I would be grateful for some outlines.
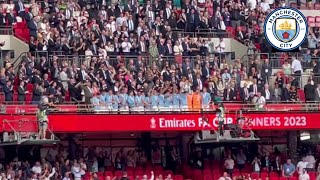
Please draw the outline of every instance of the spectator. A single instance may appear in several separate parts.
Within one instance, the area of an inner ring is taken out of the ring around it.
[[[232,160],[231,155],[228,155],[228,158],[225,160],[224,165],[225,168],[227,173],[231,176],[232,176],[234,167],[235,164],[233,158]]]
[[[297,167],[296,168],[298,169],[296,169],[299,174],[300,175],[304,174],[304,172],[308,164],[309,163],[305,161],[305,158],[302,159],[302,160],[298,162]]]
[[[222,177],[219,178],[219,180],[231,180],[231,178],[229,177],[227,172],[224,172]]]
[[[261,162],[259,158],[257,157],[255,157],[251,164],[253,165],[253,170],[254,172],[258,172],[258,174],[261,170]]]
[[[243,149],[240,149],[238,154],[236,156],[237,165],[240,170],[242,170],[244,167],[247,160],[245,153],[244,154]]]
[[[315,87],[316,89],[315,85],[313,85],[312,86],[311,81],[309,78],[308,82],[304,87],[305,98],[306,102],[311,102],[315,100]]]
[[[291,159],[288,159],[286,163],[283,165],[282,176],[285,177],[292,177],[295,171],[295,166],[291,163]]]
[[[312,154],[311,152],[312,151],[308,152],[307,156],[305,157],[305,161],[308,162],[307,167],[306,165],[306,170],[311,171],[313,171],[315,167],[315,162],[316,162],[315,158]]]
[[[299,176],[299,180],[310,180],[310,177],[306,170],[307,169],[303,169],[301,174]]]

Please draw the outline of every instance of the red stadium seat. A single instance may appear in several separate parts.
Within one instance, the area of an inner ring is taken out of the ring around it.
[[[258,174],[260,173],[254,172],[252,173],[251,174],[251,178],[254,179],[258,179],[260,175]]]
[[[203,178],[203,180],[213,180],[213,177],[210,175],[204,175]]]
[[[30,39],[30,30],[29,29],[25,29],[24,28],[23,33],[24,40],[29,41]]]
[[[309,26],[312,27],[316,27],[316,23],[313,23],[309,22]]]
[[[307,19],[309,23],[315,22],[315,17],[311,16],[308,16]]]
[[[114,176],[117,177],[122,177],[123,173],[122,171],[115,171]]]
[[[209,169],[204,169],[203,172],[204,175],[212,175],[211,170]]]
[[[166,170],[164,173],[165,176],[170,175],[168,174],[173,175],[174,174],[173,171],[169,170]]]
[[[260,175],[262,179],[265,179],[266,177],[270,177],[269,176],[268,172],[261,172],[261,175]]]
[[[105,171],[104,175],[107,176],[113,177],[113,172],[111,171]]]
[[[19,94],[15,93],[13,95],[13,101],[18,101],[18,95]]]
[[[183,180],[184,179],[182,175],[175,175],[174,178],[174,180]]]

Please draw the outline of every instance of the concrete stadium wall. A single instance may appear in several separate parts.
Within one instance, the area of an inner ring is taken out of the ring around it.
[[[10,62],[14,62],[22,53],[27,52],[29,51],[29,47],[27,43],[24,42],[12,35],[0,35],[0,37],[1,41],[5,41],[5,45],[0,49],[5,50],[14,50],[14,58],[10,60],[12,61]]]

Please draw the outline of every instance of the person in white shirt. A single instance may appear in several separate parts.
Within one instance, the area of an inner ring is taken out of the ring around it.
[[[234,160],[231,158],[231,155],[228,155],[228,158],[225,160],[224,165],[226,169],[226,171],[231,177],[232,175],[235,164]]]
[[[82,169],[80,165],[81,164],[79,164],[75,161],[71,169],[71,173],[72,172],[74,176],[74,180],[81,180],[82,175],[86,174],[85,173],[85,170]]]
[[[261,7],[263,12],[268,12],[266,11],[270,10],[270,6],[268,2],[266,1],[268,0],[264,0],[264,1],[260,3],[260,7]]]
[[[224,172],[222,177],[219,178],[219,180],[231,180],[231,178],[229,177],[227,172]]]
[[[124,41],[122,43],[122,45],[121,43],[123,53],[128,53],[126,54],[130,53],[130,50],[132,46],[130,42],[129,43],[127,36]]]
[[[299,60],[294,56],[292,56],[291,59],[292,59],[292,63],[291,65],[292,71],[296,77],[297,81],[300,82],[300,77],[303,70],[302,68],[301,61]]]
[[[306,169],[310,171],[314,171],[316,161],[314,156],[313,156],[311,152],[310,151],[306,157],[305,156],[305,161],[308,163],[306,167]]]
[[[225,52],[226,45],[225,44],[222,37],[221,39],[220,37],[220,39],[215,48],[216,52],[220,54]]]
[[[302,173],[303,175],[303,170],[307,167],[308,163],[305,159],[304,157],[302,160],[303,161],[298,162],[297,166],[296,167],[297,172],[301,175]]]
[[[247,7],[251,10],[256,9],[257,1],[255,0],[247,0]]]
[[[309,175],[305,169],[303,169],[302,172],[303,173],[299,175],[299,180],[310,180],[310,176]]]
[[[33,166],[31,170],[33,171],[31,172],[34,172],[36,174],[41,174],[42,170],[40,163],[41,162],[36,162],[34,166]]]
[[[263,109],[266,103],[266,101],[265,97],[261,95],[261,92],[258,92],[257,95],[257,97],[253,99],[256,100],[254,102],[256,106],[257,109]]]

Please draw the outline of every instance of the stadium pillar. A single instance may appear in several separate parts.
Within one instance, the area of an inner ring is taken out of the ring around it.
[[[152,144],[151,140],[152,142],[151,137],[151,133],[149,132],[145,132],[141,133],[141,147],[143,151],[144,151],[146,155],[148,160],[152,159],[151,158],[151,142]]]
[[[287,138],[287,142],[288,154],[291,159],[295,162],[297,162],[298,158],[297,150],[298,144],[298,135],[297,131],[289,131],[287,135],[288,135]]]

